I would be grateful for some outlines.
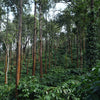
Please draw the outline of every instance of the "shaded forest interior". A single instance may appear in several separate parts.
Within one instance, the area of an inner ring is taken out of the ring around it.
[[[100,0],[0,0],[0,100],[100,100]]]

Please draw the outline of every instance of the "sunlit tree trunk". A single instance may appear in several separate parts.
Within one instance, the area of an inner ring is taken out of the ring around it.
[[[7,24],[6,28],[7,26],[6,31],[6,39],[5,43],[6,49],[6,57],[5,70],[5,84],[9,83],[8,82],[8,76],[9,64],[9,51],[8,38],[8,19],[9,15],[8,17],[9,9],[7,6]]]
[[[9,61],[9,65],[10,77],[10,82],[12,79],[12,53],[13,55],[12,50],[12,43],[10,46],[9,54],[10,52],[9,56],[10,54]]]
[[[5,69],[5,84],[9,83],[8,82],[8,77],[9,65],[9,45],[7,45],[6,48],[6,56]]]
[[[20,74],[21,60],[21,41],[22,27],[22,0],[18,1],[20,2],[19,5],[19,26],[18,39],[18,43],[17,52],[18,50],[17,55],[17,61],[16,74],[16,89],[19,83],[20,78]]]

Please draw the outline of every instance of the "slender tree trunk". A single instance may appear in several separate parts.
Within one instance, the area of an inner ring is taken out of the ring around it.
[[[74,46],[76,49],[76,35],[74,35]]]
[[[21,77],[21,72],[24,59],[25,60],[26,60],[25,55],[25,53],[23,53],[22,41],[21,42],[21,47],[20,54],[21,52],[20,57],[21,55],[20,62],[21,60],[20,65],[20,75],[19,80]],[[22,40],[22,36],[21,39]],[[25,61],[25,62],[26,62],[26,61]]]
[[[68,46],[67,44],[66,53],[66,58],[65,60],[66,64],[66,70],[68,66],[67,65],[68,61],[67,63],[67,54],[68,50]],[[67,40],[67,42],[68,42],[68,41]]]
[[[9,50],[10,54],[9,61],[9,65],[10,77],[10,82],[12,79],[12,43],[10,46],[10,52]]]
[[[83,37],[83,53],[86,53],[85,52],[85,48],[86,50],[85,43],[85,37]],[[85,63],[85,55],[83,54],[83,67]]]
[[[11,64],[12,52],[12,45],[11,43],[9,50],[10,48],[10,52],[8,53],[10,53],[9,62],[9,70],[11,70]]]
[[[83,49],[85,53],[85,36],[83,39]]]
[[[27,65],[27,76],[29,72],[29,67],[30,59],[28,56]]]
[[[5,63],[5,84],[7,84],[7,52],[6,50],[6,54]]]
[[[33,58],[33,51],[34,47],[33,49],[33,44],[32,44],[31,48],[32,60]],[[33,39],[32,38],[32,40],[33,40]]]
[[[38,49],[38,60],[40,64],[40,46]]]
[[[68,35],[68,51],[70,54],[70,37]]]
[[[49,70],[51,66],[51,51],[50,48],[51,50],[50,43],[50,37],[49,40]]]
[[[34,0],[35,4],[34,17],[34,31],[33,44],[33,48],[34,46],[33,51],[33,71],[32,75],[34,76],[35,74],[36,62],[36,34],[37,36],[36,32],[37,34],[36,29],[36,0],[35,2]]]
[[[56,67],[57,59],[57,55],[56,57],[57,48],[55,43],[55,65]]]
[[[30,52],[29,48],[30,50],[29,45],[29,44],[28,42],[28,46],[27,57],[27,72],[26,70],[28,76],[29,71],[28,67],[29,69],[30,58],[29,56]]]
[[[46,32],[45,45],[45,75],[47,72],[47,13],[46,15]]]
[[[8,20],[9,14],[8,16],[9,11],[8,10],[9,10],[7,6],[7,25],[6,28],[7,26],[6,31],[6,40],[5,44],[6,48],[6,58],[5,71],[5,84],[9,83],[8,82],[8,75],[9,63],[9,57],[8,59],[9,55],[9,53],[8,55],[9,51],[8,38]]]
[[[73,65],[73,59],[72,48],[72,40],[70,41],[71,53],[71,62]]]
[[[8,77],[9,65],[9,45],[7,45],[6,48],[7,49],[6,54],[6,62],[5,66],[6,64],[5,71],[5,84],[9,83],[8,82]]]
[[[18,1],[20,2],[19,11],[19,26],[18,39],[18,43],[17,52],[18,50],[17,57],[17,61],[16,74],[16,90],[18,85],[19,85],[20,76],[20,72],[21,62],[21,41],[22,27],[22,0]]]
[[[41,1],[39,0],[40,1],[39,10],[40,15],[39,16],[39,27],[40,39],[40,78],[44,77],[43,76],[42,61],[42,13],[41,6],[42,8]]]
[[[80,37],[80,64],[81,70],[83,67],[83,62],[82,49],[82,39]]]
[[[46,43],[45,46],[46,44],[45,55],[45,75],[47,72],[47,35],[46,37],[46,41],[45,39]]]
[[[78,35],[78,31],[77,33],[77,68],[79,68],[79,44],[78,43],[79,41],[78,37],[79,39]]]

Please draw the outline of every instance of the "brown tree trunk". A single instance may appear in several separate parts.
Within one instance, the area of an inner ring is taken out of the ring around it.
[[[40,12],[39,19],[39,28],[40,40],[40,78],[44,77],[43,76],[42,61],[42,13],[41,6],[42,8],[41,1],[39,0],[40,3],[39,8],[39,14]]]
[[[33,71],[32,75],[34,76],[35,74],[36,62],[36,1],[34,1],[35,3],[34,16],[34,29],[33,42],[33,48],[34,46],[33,51]]]
[[[10,52],[9,63],[9,69],[11,72],[11,66],[12,62],[11,58],[12,60],[12,43],[10,46]]]
[[[47,13],[46,15],[46,32],[45,45],[45,75],[47,72]]]
[[[45,53],[45,75],[47,72],[47,35],[46,37],[46,42],[45,46],[46,44]]]
[[[28,57],[27,64],[27,72],[26,72],[28,76],[29,70],[28,69],[29,63],[29,59]]]
[[[51,66],[51,56],[50,47],[50,43],[49,44],[49,70]],[[49,41],[50,42],[50,39]]]
[[[20,72],[21,62],[21,41],[22,27],[22,0],[20,0],[19,11],[19,26],[18,39],[18,43],[17,52],[18,50],[17,57],[17,61],[16,74],[16,88],[17,90],[17,86],[19,85],[20,76]]]
[[[29,51],[30,47],[29,49],[29,42],[28,45],[27,58],[27,68],[26,72],[28,76],[29,71],[28,67],[29,69],[30,58],[29,53],[30,55],[30,49]]]
[[[79,43],[78,37],[79,39],[78,35],[78,31],[77,33],[77,68],[79,68],[79,46],[78,41]]]
[[[7,52],[6,50],[6,54],[5,65],[5,84],[7,84]]]
[[[8,22],[9,12],[9,8],[7,6],[7,24],[6,28],[7,26],[6,31],[6,39],[5,43],[6,49],[6,57],[5,70],[5,84],[9,83],[8,82],[8,76],[9,64],[9,51],[8,38]]]
[[[72,48],[72,40],[70,41],[71,53],[71,62],[73,65],[73,59]]]
[[[81,70],[83,67],[83,62],[82,49],[82,39],[80,37],[80,64]]]
[[[68,49],[67,51],[68,47],[67,46],[66,52],[66,56],[65,60],[66,64],[66,70],[68,66],[67,65],[68,61],[67,63],[67,55]]]
[[[83,39],[83,49],[85,52],[85,36]]]
[[[38,49],[38,60],[40,64],[40,46]]]
[[[68,51],[70,54],[70,37],[68,35]]]
[[[74,46],[76,49],[76,35],[74,35]]]

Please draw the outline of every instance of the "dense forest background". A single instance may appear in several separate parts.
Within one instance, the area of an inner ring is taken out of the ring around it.
[[[100,0],[0,0],[0,100],[100,100]],[[55,8],[58,3],[59,5],[63,4],[65,9],[58,10]],[[10,18],[12,13],[13,18]],[[32,10],[34,6],[34,11]],[[51,13],[52,10],[52,15]]]

